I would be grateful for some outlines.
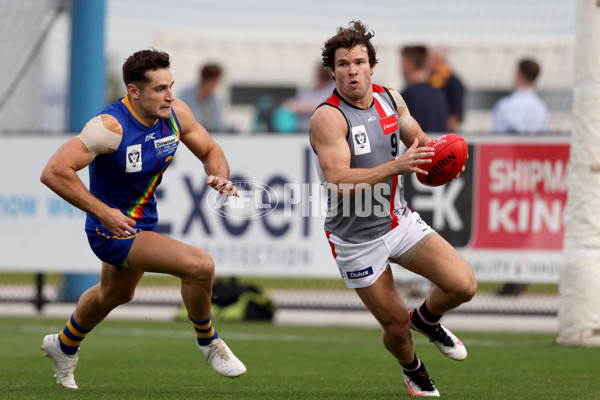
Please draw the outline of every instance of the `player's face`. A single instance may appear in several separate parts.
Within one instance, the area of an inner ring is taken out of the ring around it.
[[[148,121],[153,121],[159,118],[170,118],[172,112],[171,108],[174,98],[172,88],[174,83],[170,69],[158,69],[146,72],[146,77],[150,79],[150,82],[144,85],[143,88],[138,88],[133,95],[139,107],[136,110],[141,118]]]
[[[368,52],[366,46],[356,46],[350,49],[344,48],[335,49],[335,67],[333,71],[333,76],[336,82],[336,88],[345,99],[351,103],[365,108],[369,107],[372,100],[372,83],[371,78],[374,68],[370,66]]]

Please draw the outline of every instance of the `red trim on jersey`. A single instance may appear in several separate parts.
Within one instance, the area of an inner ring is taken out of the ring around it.
[[[331,97],[324,102],[331,105],[332,105],[339,108],[341,100],[340,99],[335,93],[332,93]]]
[[[395,205],[395,198],[397,190],[398,181],[399,177],[395,176],[392,180],[392,186],[390,202],[390,215],[392,219],[391,224],[391,229],[389,230],[392,230],[398,226],[398,217],[394,212],[395,208],[394,203]]]
[[[380,119],[379,121],[383,130],[385,135],[392,134],[390,133],[395,133],[398,128],[398,120],[395,114],[387,115],[381,104],[377,98],[374,98],[374,102],[377,113],[378,112]]]
[[[331,232],[325,231],[329,244],[331,248],[332,254],[335,260],[336,257],[337,259],[337,253],[336,253],[334,244],[331,242],[330,238]]]
[[[372,85],[373,91],[373,92],[377,93],[386,92],[385,88],[379,85],[374,84]]]
[[[378,112],[380,118],[384,118],[388,116],[387,115],[384,110],[379,101],[377,98],[374,98],[375,107],[377,112]]]

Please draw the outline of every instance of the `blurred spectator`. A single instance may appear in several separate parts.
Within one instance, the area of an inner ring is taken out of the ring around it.
[[[227,125],[223,120],[223,105],[221,100],[216,95],[216,90],[222,79],[223,74],[223,70],[219,64],[213,63],[208,63],[200,68],[198,83],[183,90],[180,94],[179,98],[185,102],[191,109],[197,121],[201,124],[211,133],[231,133],[235,132],[233,128]]]
[[[315,66],[313,87],[300,92],[297,96],[284,102],[284,106],[294,112],[298,118],[296,130],[300,132],[309,133],[310,119],[317,106],[330,97],[335,87],[335,83],[332,78],[329,70],[325,68],[319,63]]]
[[[497,133],[511,133],[533,135],[542,132],[546,129],[548,112],[546,106],[534,91],[535,82],[541,71],[538,63],[530,59],[522,59],[518,64],[514,80],[514,91],[509,95],[499,100],[494,106],[492,132]],[[498,291],[498,295],[517,295],[526,291],[528,284],[507,282]]]
[[[406,85],[404,89],[401,93],[411,114],[421,127],[425,133],[443,133],[447,132],[447,122],[449,114],[448,104],[442,92],[438,89],[431,86],[429,82],[430,74],[426,64],[427,56],[427,49],[423,46],[406,46],[401,49],[401,66]]]
[[[492,132],[497,133],[513,133],[534,135],[544,131],[547,125],[548,113],[547,107],[535,92],[535,82],[540,72],[540,67],[538,63],[530,59],[522,59],[518,64],[514,80],[514,90],[510,95],[502,98],[494,105],[493,112],[493,117]]]
[[[281,102],[274,100],[270,95],[264,95],[259,98],[256,105],[257,114],[254,131],[259,132],[263,131],[279,133],[294,133],[298,132],[305,133],[309,132],[310,119],[317,106],[330,97],[335,87],[335,83],[332,79],[330,72],[318,63],[314,71],[313,85],[311,88],[301,91],[295,96]]]
[[[458,77],[447,63],[447,51],[440,47],[433,47],[428,50],[428,66],[431,72],[430,83],[433,87],[441,90],[446,98],[449,106],[449,115],[447,125],[447,130],[451,132],[457,132],[463,119],[464,105],[464,95],[465,91],[464,86]]]

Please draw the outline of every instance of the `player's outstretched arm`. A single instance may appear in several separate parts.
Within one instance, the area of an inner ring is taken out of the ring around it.
[[[213,139],[205,128],[196,121],[191,110],[182,100],[175,99],[173,106],[182,129],[181,136],[182,141],[203,164],[207,176],[207,184],[224,195],[233,195],[238,196],[237,190],[229,178],[230,171],[228,163],[224,154],[221,148]]]

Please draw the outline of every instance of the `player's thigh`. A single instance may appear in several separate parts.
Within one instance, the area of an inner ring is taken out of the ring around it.
[[[130,268],[150,272],[166,273],[183,278],[194,278],[206,273],[211,275],[214,274],[214,265],[211,257],[206,251],[176,240],[151,231],[145,231],[138,234],[127,256],[126,260]]]
[[[451,246],[441,235],[435,235],[428,239],[425,243],[413,257],[409,264],[405,268],[415,273],[425,277],[442,289],[453,290],[473,285],[475,281],[473,273],[469,265],[453,246]]]
[[[383,326],[395,322],[408,324],[408,312],[405,305],[396,288],[391,270],[388,266],[378,279],[370,286],[363,288],[359,288],[355,289],[360,298],[373,315]]]

